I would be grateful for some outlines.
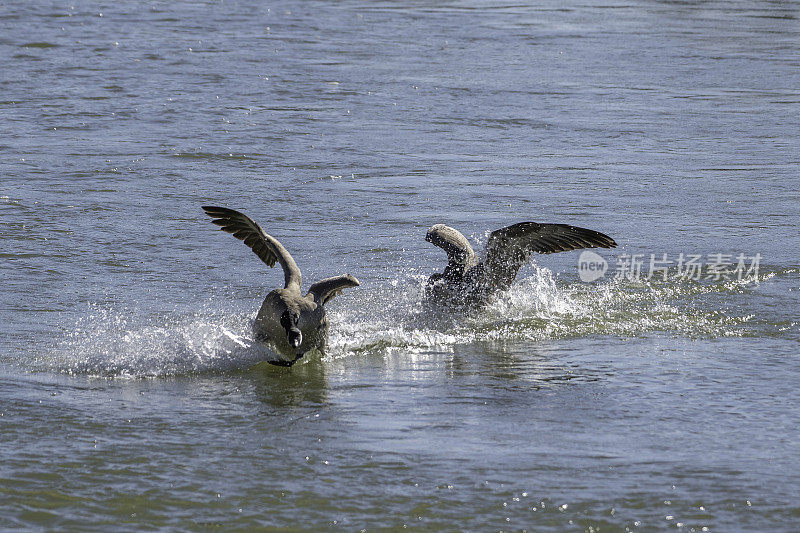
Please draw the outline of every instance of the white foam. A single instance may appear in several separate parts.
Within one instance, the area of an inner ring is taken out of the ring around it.
[[[327,357],[333,359],[359,353],[378,356],[399,351],[412,355],[430,351],[451,351],[455,346],[482,341],[541,340],[598,334],[626,336],[651,332],[666,332],[689,336],[727,336],[743,334],[739,326],[749,319],[691,306],[698,295],[739,289],[722,284],[713,285],[688,282],[640,283],[616,280],[590,284],[556,279],[548,269],[534,267],[530,275],[518,280],[510,290],[485,309],[468,315],[433,311],[420,305],[426,276],[413,274],[391,280],[379,287],[340,297],[328,306],[331,329]],[[48,368],[68,372],[117,377],[144,377],[227,371],[247,368],[260,361],[277,358],[274,353],[253,340],[251,326],[257,302],[251,311],[234,312],[208,311],[201,304],[198,313],[165,313],[146,319],[132,312],[93,308],[77,322],[41,364]]]
[[[243,315],[211,313],[159,317],[146,321],[134,313],[109,309],[95,309],[79,320],[71,332],[60,341],[44,363],[63,372],[116,377],[141,377],[173,375],[211,371],[222,371],[248,367],[257,362],[274,356],[266,349],[252,340],[250,330],[250,319]]]

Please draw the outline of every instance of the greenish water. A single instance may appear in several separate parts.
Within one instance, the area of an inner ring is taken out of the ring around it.
[[[585,531],[663,530],[792,531],[800,512],[798,250],[798,4],[750,2],[501,5],[479,2],[71,3],[0,3],[0,263],[4,287],[0,303],[0,530],[158,530],[261,529]],[[425,278],[445,265],[443,253],[423,240],[432,223],[454,225],[481,249],[488,231],[522,220],[571,223],[609,233],[621,247],[600,253],[610,266],[603,280],[580,282],[577,252],[537,257],[510,291],[485,310],[466,316],[432,312],[419,304]],[[288,369],[266,366],[267,349],[254,344],[249,326],[265,294],[283,280],[237,241],[215,230],[199,208],[209,203],[245,210],[291,251],[308,281],[349,271],[363,282],[329,304],[330,351]],[[758,273],[748,279],[680,279],[673,263],[666,279],[614,279],[627,258],[640,253],[647,268],[651,257],[760,255]]]

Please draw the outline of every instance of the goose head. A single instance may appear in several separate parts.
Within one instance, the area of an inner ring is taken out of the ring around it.
[[[286,334],[286,338],[289,345],[296,350],[301,346],[303,339],[302,333],[298,325],[300,318],[300,312],[298,309],[294,309],[287,307],[280,316],[280,323]]]

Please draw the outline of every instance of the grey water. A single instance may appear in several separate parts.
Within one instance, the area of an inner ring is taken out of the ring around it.
[[[787,1],[418,2],[315,1],[0,2],[0,530],[235,530],[258,529],[585,531],[793,531],[800,516],[800,276],[798,262],[800,207],[800,3]],[[488,308],[465,316],[431,313],[419,304],[426,277],[444,267],[446,255],[423,240],[428,226],[443,222],[462,231],[479,250],[490,231],[523,220],[575,224],[612,235],[620,247],[599,252],[609,270],[595,282],[581,282],[577,252],[534,257],[512,288]],[[255,344],[249,327],[263,297],[284,278],[208,221],[200,205],[224,205],[248,213],[291,251],[308,283],[349,272],[362,282],[329,303],[330,349],[288,369],[265,365],[266,349]],[[748,276],[715,276],[709,265],[717,253],[733,264],[745,257]],[[682,275],[678,258],[700,257],[702,276]],[[650,262],[663,259],[669,267],[650,277]],[[622,273],[639,258],[642,272]]]

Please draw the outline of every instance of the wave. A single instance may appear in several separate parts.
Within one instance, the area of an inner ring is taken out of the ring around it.
[[[375,287],[364,286],[358,295],[343,296],[328,305],[331,332],[328,350],[322,361],[357,354],[385,354],[391,352],[451,351],[458,345],[480,342],[536,341],[602,335],[624,337],[663,334],[693,338],[757,335],[753,315],[732,311],[718,302],[750,291],[754,285],[733,281],[714,283],[683,280],[636,282],[622,279],[589,284],[573,280],[558,280],[549,269],[534,267],[532,272],[485,309],[466,315],[423,306],[421,298],[426,276],[410,274]],[[251,331],[253,312],[236,312],[202,309],[193,313],[170,313],[144,318],[134,312],[94,307],[78,321],[58,343],[35,363],[38,368],[73,374],[127,378],[155,377],[242,370],[276,357],[269,349],[254,341]],[[775,273],[762,275],[764,281]]]

